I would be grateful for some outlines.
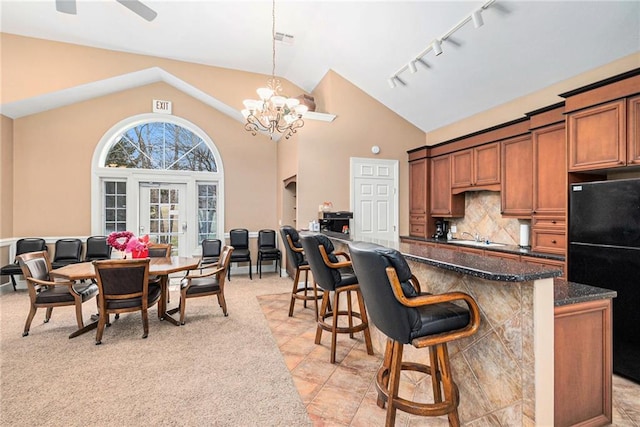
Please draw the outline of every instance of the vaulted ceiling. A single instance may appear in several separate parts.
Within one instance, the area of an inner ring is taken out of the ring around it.
[[[276,31],[294,36],[292,44],[277,43],[276,74],[311,92],[328,70],[333,70],[425,132],[444,126],[640,51],[640,1],[398,1],[286,1],[276,0]],[[271,1],[189,1],[143,0],[158,16],[149,23],[114,0],[78,0],[76,15],[57,13],[54,0],[25,1],[0,0],[0,28],[2,32],[260,73],[271,74],[272,60],[271,42],[272,6]],[[443,54],[436,56],[431,48],[433,40],[442,38],[461,22],[469,20],[442,42]],[[481,15],[485,24],[476,29],[469,15],[484,6]],[[413,74],[408,64],[422,54]],[[399,76],[393,89],[388,80],[395,75]]]

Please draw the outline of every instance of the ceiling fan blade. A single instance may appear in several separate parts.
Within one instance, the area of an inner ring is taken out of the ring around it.
[[[77,12],[76,7],[76,1],[74,0],[56,0],[56,10],[59,12],[70,14],[74,14],[74,16]]]
[[[145,5],[139,0],[116,0],[121,4],[140,16],[144,19],[150,22],[156,18],[157,14],[154,10]]]

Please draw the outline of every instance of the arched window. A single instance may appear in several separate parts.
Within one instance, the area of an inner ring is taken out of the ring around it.
[[[109,151],[105,162],[105,166],[145,169],[202,171],[209,172],[217,172],[217,166],[213,154],[202,138],[190,130],[174,123],[164,122],[146,122],[131,127],[121,134]]]
[[[102,138],[94,154],[92,189],[92,234],[103,234],[127,230],[139,235],[148,234],[153,241],[173,244],[175,254],[187,256],[195,254],[203,238],[223,238],[223,177],[221,160],[213,141],[195,125],[179,117],[151,114],[145,114],[126,119],[112,127]]]

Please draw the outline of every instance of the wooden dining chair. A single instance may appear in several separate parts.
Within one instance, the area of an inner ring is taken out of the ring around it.
[[[224,245],[218,263],[216,264],[204,266],[200,273],[190,272],[181,280],[181,294],[179,307],[169,311],[170,314],[175,313],[179,308],[180,314],[180,324],[185,325],[186,300],[190,298],[216,295],[220,306],[222,308],[224,316],[228,316],[226,301],[224,295],[224,289],[226,274],[230,264],[232,254],[235,249],[231,246]]]
[[[85,284],[72,281],[57,281],[52,279],[48,273],[53,269],[47,251],[40,251],[26,253],[16,256],[27,283],[30,301],[30,310],[24,327],[23,336],[29,335],[30,326],[38,308],[46,307],[45,323],[49,322],[54,307],[65,306],[75,306],[78,331],[84,328],[82,309],[82,304],[98,294],[98,287],[92,283]],[[78,333],[72,333],[70,338],[74,337]]]
[[[142,338],[148,338],[148,308],[157,302],[160,311],[161,286],[156,284],[150,284],[148,280],[150,259],[145,259],[126,259],[93,261],[98,289],[98,304],[99,318],[96,336],[96,345],[100,345],[105,326],[110,324],[108,316],[112,313],[118,314],[128,312],[141,311],[144,331]]]

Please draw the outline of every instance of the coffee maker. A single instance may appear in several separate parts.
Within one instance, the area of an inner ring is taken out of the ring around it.
[[[434,235],[433,236],[434,239],[439,240],[446,240],[446,238],[448,230],[448,222],[443,220],[436,220],[435,224],[436,226],[436,230]]]

